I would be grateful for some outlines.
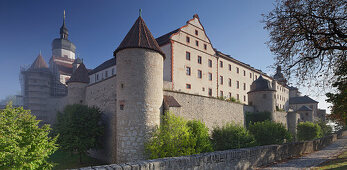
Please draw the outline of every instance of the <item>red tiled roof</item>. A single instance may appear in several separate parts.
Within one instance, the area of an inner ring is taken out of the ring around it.
[[[75,82],[88,83],[89,83],[90,80],[89,77],[88,71],[83,63],[81,63],[74,73],[73,73],[71,77],[67,83]]]
[[[165,55],[160,48],[157,42],[147,27],[141,16],[140,16],[127,34],[119,46],[114,52],[114,56],[116,56],[116,53],[121,50],[128,48],[141,48],[150,49],[159,52],[165,59]]]
[[[31,66],[30,69],[35,69],[48,68],[48,67],[47,63],[46,63],[41,55],[40,53]]]

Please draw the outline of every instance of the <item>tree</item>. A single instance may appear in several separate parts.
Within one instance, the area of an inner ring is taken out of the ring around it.
[[[4,110],[0,110],[0,169],[49,169],[53,167],[53,164],[47,161],[48,157],[52,154],[57,150],[57,145],[56,143],[57,137],[50,137],[49,134],[51,129],[49,125],[44,125],[40,128],[38,125],[40,121],[36,120],[36,116],[31,115],[29,110],[25,110],[21,107],[16,108],[11,106],[13,104],[8,104]]]
[[[300,122],[297,126],[297,136],[300,141],[311,140],[313,140],[319,138],[323,136],[321,128],[317,123],[309,122]]]
[[[264,16],[265,27],[270,33],[270,39],[268,43],[271,51],[276,55],[275,59],[276,61],[275,65],[281,66],[289,79],[291,77],[298,78],[298,82],[302,82],[310,83],[310,80],[323,80],[323,84],[318,84],[319,81],[315,81],[315,85],[330,85],[332,72],[342,64],[346,60],[347,40],[347,14],[347,4],[345,0],[279,0],[272,11]]]
[[[190,130],[186,123],[184,119],[176,116],[169,112],[165,112],[164,116],[162,117],[162,121],[160,127],[153,132],[152,137],[148,141],[145,146],[146,147],[146,151],[149,155],[151,159],[167,157],[183,156],[186,155],[196,154],[195,148],[196,144],[196,140],[190,132]]]
[[[260,122],[256,122],[252,124],[250,124],[248,130],[249,130],[251,134],[253,134],[258,145],[263,145],[278,144],[282,144],[285,140],[289,142],[292,138],[292,137],[288,130],[287,130],[283,124],[274,122],[267,120]]]
[[[187,122],[187,125],[191,134],[195,140],[196,141],[195,152],[198,153],[211,152],[213,151],[213,147],[209,136],[208,129],[204,123],[200,121],[196,120],[191,120]]]
[[[347,61],[345,61],[336,71],[335,73],[336,79],[332,86],[336,88],[337,88],[337,92],[335,94],[333,93],[328,93],[326,94],[327,98],[326,102],[329,102],[333,104],[331,112],[331,114],[329,117],[345,125],[347,125]]]
[[[99,147],[100,145],[98,138],[103,135],[104,124],[103,126],[101,119],[102,114],[98,108],[94,107],[89,107],[85,105],[75,104],[73,105],[67,105],[62,113],[58,111],[57,117],[57,121],[54,127],[55,133],[59,134],[58,141],[62,149],[68,151],[72,153],[77,152],[80,158],[80,162],[82,162],[82,155],[86,155],[88,150],[90,149]]]

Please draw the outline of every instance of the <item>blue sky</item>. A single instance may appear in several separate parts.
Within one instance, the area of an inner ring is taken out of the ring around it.
[[[192,0],[186,1],[174,0],[129,0],[125,1],[111,0],[63,0],[57,1],[37,0],[33,1],[19,0],[0,0],[0,74],[1,78],[0,87],[0,100],[11,94],[20,93],[19,78],[19,68],[23,65],[30,65],[41,51],[47,63],[51,55],[51,43],[53,39],[59,37],[59,29],[62,24],[63,9],[66,9],[66,23],[69,30],[69,38],[76,46],[77,54],[81,57],[88,68],[93,68],[100,64],[104,61],[111,58],[114,51],[138,17],[138,10],[142,8],[142,16],[154,37],[158,37],[182,26],[196,13],[197,13],[214,47],[223,52],[231,55],[237,59],[263,71],[271,75],[275,71],[268,67],[274,63],[273,56],[265,43],[268,39],[268,32],[263,29],[264,24],[260,22],[262,18],[261,14],[266,13],[273,9],[275,0],[260,1],[256,0],[218,0],[210,1]],[[312,97],[320,101],[325,101],[322,97],[318,98]]]

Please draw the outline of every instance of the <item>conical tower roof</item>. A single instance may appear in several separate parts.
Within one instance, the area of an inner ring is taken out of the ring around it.
[[[39,54],[33,63],[30,68],[30,70],[37,69],[48,68],[48,66],[46,62],[44,60],[41,54]]]
[[[90,79],[89,78],[88,71],[83,63],[80,64],[80,65],[72,75],[70,79],[69,78],[68,83],[74,82],[89,83]]]
[[[156,51],[161,54],[165,59],[165,55],[160,48],[157,42],[147,27],[144,21],[141,16],[139,16],[135,23],[125,37],[119,46],[114,52],[114,56],[116,56],[116,53],[121,50],[128,48],[143,48],[152,50]]]

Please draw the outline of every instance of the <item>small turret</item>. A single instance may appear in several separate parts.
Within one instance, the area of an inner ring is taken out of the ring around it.
[[[85,104],[85,96],[86,88],[90,80],[89,79],[88,71],[83,63],[80,64],[80,65],[72,75],[70,79],[67,81],[68,89],[68,104]]]
[[[72,64],[73,66],[73,72],[75,72],[80,65],[81,64],[83,63],[83,60],[78,57],[77,57]]]
[[[270,82],[262,77],[261,75],[260,77],[251,84],[251,90],[248,92],[249,104],[250,105],[254,106],[256,112],[268,112],[273,113],[275,110],[275,101],[274,96],[276,91],[272,88]]]

